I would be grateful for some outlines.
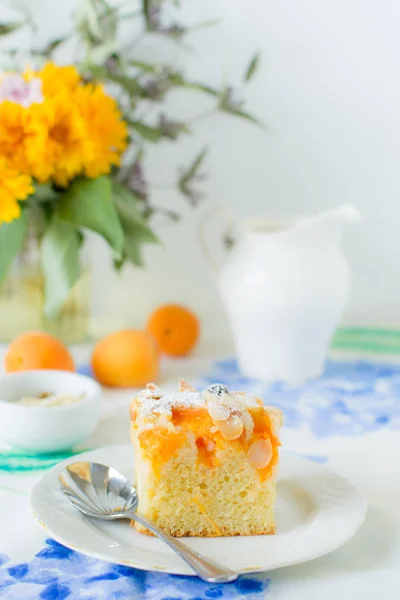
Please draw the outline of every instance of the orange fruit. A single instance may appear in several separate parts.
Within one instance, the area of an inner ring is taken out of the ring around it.
[[[150,316],[147,323],[147,329],[155,338],[161,351],[168,355],[179,357],[187,355],[193,348],[198,340],[200,331],[200,324],[198,319],[194,313],[188,309],[179,305],[170,304],[159,307]]]
[[[27,332],[16,337],[10,344],[5,355],[4,364],[6,372],[11,372],[38,369],[53,369],[67,371],[75,371],[75,367],[73,359],[67,348],[56,338],[43,332],[37,331]]]
[[[94,374],[98,381],[104,385],[114,387],[141,387],[148,383],[156,380],[159,370],[159,354],[154,340],[148,332],[140,330],[126,329],[110,334],[98,342],[94,348],[91,359],[91,363]]]

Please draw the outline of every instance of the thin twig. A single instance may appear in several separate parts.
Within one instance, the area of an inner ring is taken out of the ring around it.
[[[198,122],[215,115],[217,112],[217,108],[212,108],[214,109],[209,109],[203,112],[196,115],[187,121],[188,124],[192,124]]]

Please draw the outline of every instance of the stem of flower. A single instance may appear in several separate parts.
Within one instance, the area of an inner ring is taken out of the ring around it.
[[[209,109],[203,112],[196,115],[187,121],[189,125],[198,122],[215,115],[217,112],[217,108],[212,108],[214,109]]]

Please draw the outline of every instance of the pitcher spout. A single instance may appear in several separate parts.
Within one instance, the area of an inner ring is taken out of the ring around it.
[[[331,211],[331,216],[335,216],[343,221],[343,223],[358,223],[361,219],[361,215],[358,209],[354,205],[348,204],[344,204],[339,206]]]
[[[302,219],[298,224],[298,232],[305,236],[311,241],[318,239],[330,242],[338,243],[347,224],[360,222],[361,216],[357,208],[350,204],[344,204],[322,212],[316,215]]]

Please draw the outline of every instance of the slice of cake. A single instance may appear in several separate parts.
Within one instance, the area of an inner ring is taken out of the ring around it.
[[[281,411],[272,407],[264,407],[261,399],[238,392],[230,392],[225,385],[216,384],[199,393],[181,380],[178,393],[165,393],[151,383],[132,400],[130,411],[132,440],[134,447],[136,482],[139,499],[138,512],[174,536],[200,536],[204,537],[269,534],[275,533],[274,509],[276,492],[276,467],[278,463],[279,430],[281,422]],[[147,529],[135,522],[135,526],[141,533],[149,533]]]

